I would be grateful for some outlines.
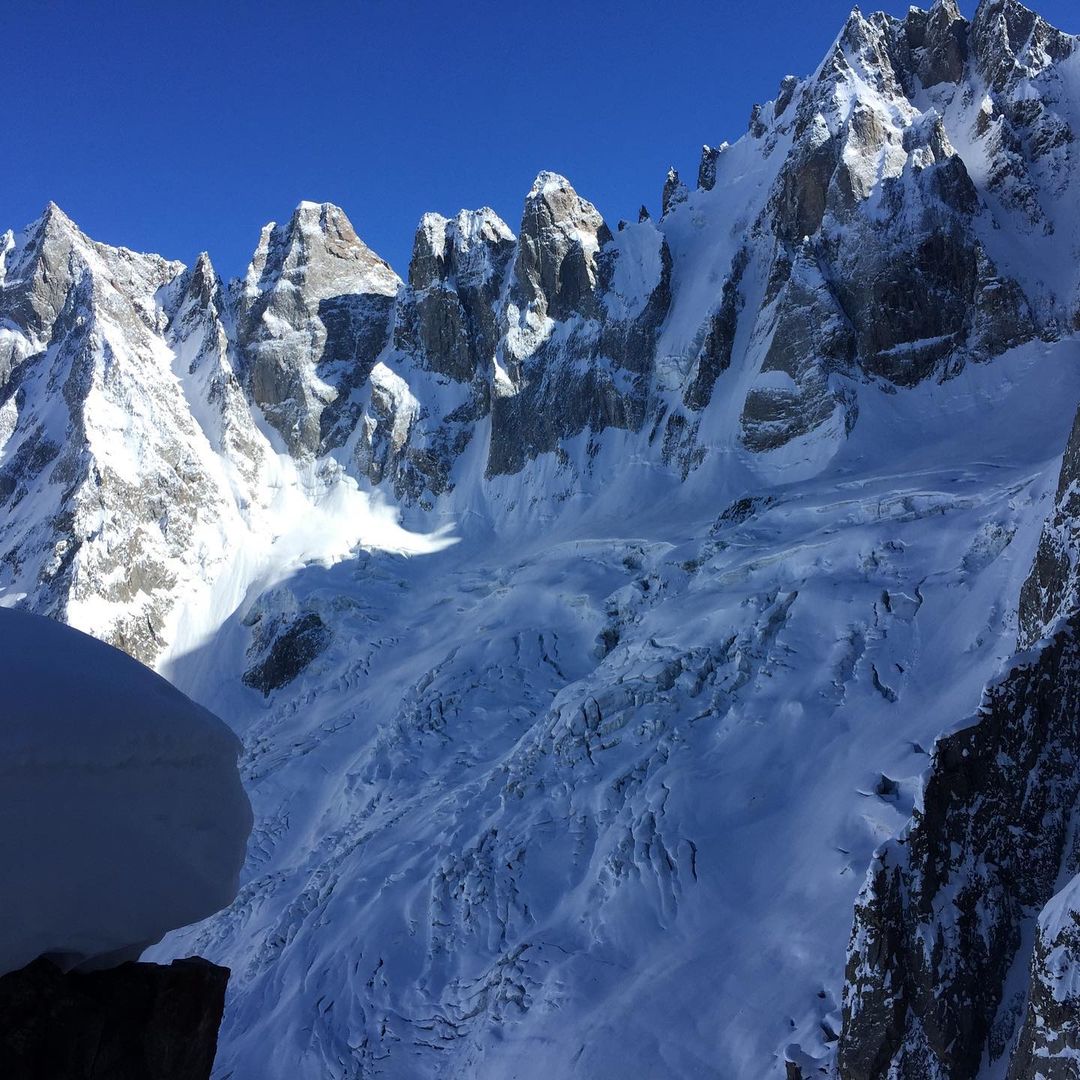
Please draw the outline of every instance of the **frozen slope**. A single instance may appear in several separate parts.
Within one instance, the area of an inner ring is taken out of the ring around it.
[[[526,196],[516,233],[488,209],[424,216],[404,278],[382,263],[336,206],[308,203],[264,232],[245,279],[225,287],[204,256],[191,268],[93,243],[53,206],[25,233],[0,239],[0,601],[57,616],[122,646],[237,723],[259,823],[240,898],[230,911],[164,948],[203,951],[237,970],[221,1058],[223,1076],[710,1075],[749,1077],[818,1069],[839,1027],[840,971],[855,891],[875,847],[905,824],[935,735],[975,710],[983,686],[1015,646],[1017,610],[1076,405],[1078,44],[1014,0],[983,0],[970,23],[951,0],[897,18],[854,11],[811,76],[785,79],[733,146],[706,147],[694,192],[669,175],[660,217],[612,229],[564,177],[542,172]]]
[[[461,522],[459,545],[413,560],[372,551],[335,567],[303,569],[236,614],[216,638],[212,669],[196,654],[176,658],[167,673],[183,687],[237,719],[257,822],[242,892],[231,910],[170,941],[163,951],[196,951],[235,969],[218,1070],[221,1077],[784,1076],[784,1060],[823,1060],[838,1024],[843,958],[854,900],[873,849],[905,823],[935,735],[976,704],[983,685],[1014,649],[1016,597],[1030,566],[1080,388],[1076,342],[1032,346],[900,395],[865,394],[854,435],[816,478],[746,492],[747,476],[728,466],[695,474],[676,501],[642,469],[604,497],[498,540]],[[259,620],[315,612],[333,632],[329,646],[294,683],[264,700],[235,681]]]

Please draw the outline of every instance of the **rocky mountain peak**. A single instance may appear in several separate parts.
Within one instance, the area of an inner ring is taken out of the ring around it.
[[[686,185],[682,183],[678,172],[674,167],[670,167],[666,176],[661,198],[662,216],[665,216],[678,205],[686,200],[689,194]],[[708,180],[708,168],[705,167],[705,179]],[[699,179],[702,170],[699,166]]]
[[[903,23],[903,43],[910,52],[909,68],[923,86],[929,88],[942,83],[958,83],[963,76],[968,54],[968,23],[959,10],[956,0],[936,0],[929,12],[913,7]]]
[[[479,284],[504,268],[515,241],[513,232],[492,209],[486,207],[475,211],[462,210],[452,220],[435,213],[425,214],[417,230],[409,270],[409,284],[414,288],[425,288],[437,281],[458,280],[466,284]]]
[[[215,309],[219,314],[224,310],[223,287],[209,256],[205,251],[199,254],[194,265],[178,278],[178,287],[181,298],[181,303],[186,302],[203,310]]]
[[[389,265],[362,242],[343,210],[329,203],[300,202],[287,225],[267,225],[239,292],[236,306],[238,344],[251,396],[294,454],[318,452],[328,434],[322,414],[366,369],[386,341],[391,306],[403,283]],[[331,414],[326,420],[333,429],[338,421]]]
[[[374,292],[393,296],[401,286],[401,281],[391,267],[361,240],[343,210],[332,204],[301,201],[285,225],[271,224],[265,227],[245,282],[245,293],[264,294],[279,287],[284,291],[297,290],[299,303],[308,305],[336,292],[337,296],[355,292]]]
[[[981,0],[971,24],[971,45],[979,70],[991,88],[1004,93],[1017,79],[1033,77],[1050,65],[1065,59],[1076,49],[1077,39],[1058,30],[1040,16],[1017,0]]]
[[[77,246],[88,247],[89,243],[66,214],[53,202],[49,202],[39,217],[18,236],[13,236],[5,263],[4,291],[0,299],[0,316],[6,315],[14,322],[25,327],[31,337],[39,339],[46,334],[64,305],[68,291],[78,271],[72,264],[74,250]]]
[[[702,147],[698,173],[698,188],[702,190],[712,190],[715,185],[717,164],[721,155],[728,147],[728,143],[724,142],[717,146],[711,146],[705,143]]]
[[[78,229],[73,220],[51,199],[47,203],[38,219],[28,227],[28,232],[38,234],[54,234],[58,232],[79,233]]]
[[[134,334],[156,326],[159,316],[154,295],[180,272],[182,265],[155,255],[146,255],[89,240],[55,203],[49,203],[39,218],[19,234],[5,241],[0,290],[0,321],[7,321],[17,332],[0,337],[0,388],[22,359],[44,349],[57,334],[57,324],[76,292],[86,303],[107,310],[120,326],[130,326]],[[83,279],[91,279],[87,289],[78,288]]]
[[[447,230],[449,219],[438,213],[430,212],[423,215],[416,231],[408,273],[408,283],[414,288],[426,288],[434,282],[448,277],[447,260],[447,249],[448,243]]]
[[[887,98],[903,98],[903,85],[895,55],[895,33],[898,21],[880,11],[865,17],[859,8],[854,7],[831,53],[819,71],[818,82],[825,87],[845,86],[854,78],[861,80],[874,92]]]
[[[556,173],[544,171],[538,175],[527,197],[521,222],[515,270],[515,295],[522,309],[528,308],[537,318],[549,317],[558,320],[591,309],[596,278],[596,255],[612,235],[598,210],[590,203],[579,196],[566,178]]]
[[[2,286],[6,278],[8,257],[14,251],[15,245],[15,235],[13,230],[9,229],[0,234],[0,286]]]

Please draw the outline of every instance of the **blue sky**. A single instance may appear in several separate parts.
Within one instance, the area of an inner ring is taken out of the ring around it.
[[[816,66],[850,10],[850,0],[774,0],[770,3],[609,0],[518,3],[363,0],[194,0],[168,5],[145,0],[25,0],[0,4],[0,33],[5,57],[4,159],[0,177],[0,229],[29,223],[52,198],[97,239],[190,261],[205,247],[226,277],[242,272],[264,222],[285,218],[302,197],[342,205],[365,240],[404,274],[416,224],[424,211],[491,205],[516,229],[523,198],[535,174],[546,167],[563,173],[612,220],[634,216],[642,201],[655,210],[668,164],[693,179],[701,142],[734,141],[744,130],[752,102],[770,99],[784,73],[805,74]],[[1038,10],[1065,30],[1080,30],[1075,0],[1042,0]],[[908,4],[891,1],[863,6],[903,14]]]

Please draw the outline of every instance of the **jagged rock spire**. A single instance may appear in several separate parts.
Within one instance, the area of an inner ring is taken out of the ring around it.
[[[537,176],[526,200],[519,232],[518,252],[515,268],[515,294],[535,312],[559,319],[591,308],[596,280],[596,254],[612,236],[601,214],[592,204],[579,196],[565,177],[546,171]]]
[[[403,284],[393,270],[361,240],[344,212],[331,203],[300,202],[287,224],[266,226],[239,294],[237,304],[237,338],[249,392],[293,454],[312,454],[320,451],[334,412],[323,418],[327,406],[342,400],[357,374],[357,362],[370,364],[386,342],[392,301]]]
[[[1002,93],[1018,78],[1035,75],[1049,64],[1062,61],[1073,53],[1077,46],[1077,38],[1059,31],[1039,15],[1016,0],[981,0],[971,24],[971,47],[980,71],[995,91]]]
[[[677,170],[672,166],[668,171],[662,193],[662,215],[665,216],[679,204],[685,201],[688,196],[688,191],[686,187],[681,181]]]

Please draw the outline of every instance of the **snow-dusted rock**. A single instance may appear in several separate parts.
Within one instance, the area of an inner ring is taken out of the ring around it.
[[[0,973],[15,970],[46,954],[64,967],[95,968],[133,959],[170,930],[197,921],[227,906],[235,897],[252,815],[237,769],[238,740],[220,720],[125,654],[54,621],[0,608],[0,681],[4,687],[0,740],[0,860],[5,869],[0,887]]]
[[[937,741],[931,773],[909,829],[876,854],[859,901],[848,957],[839,1068],[843,1080],[870,1080],[887,1075],[902,1080],[957,1080],[978,1075],[981,1060],[1008,1062],[1019,1027],[1023,997],[1006,981],[1017,954],[1027,913],[1042,907],[1054,893],[1063,861],[1073,856],[1069,823],[1080,794],[1080,778],[1074,765],[1080,755],[1080,622],[1073,616],[1052,637],[990,687],[974,723]]]
[[[935,736],[972,712],[999,665],[1074,614],[1074,511],[1068,458],[1055,507],[1058,462],[1078,403],[1073,337],[1080,296],[1075,45],[1012,0],[983,0],[970,24],[950,0],[900,18],[854,12],[818,69],[755,108],[748,135],[704,152],[697,190],[670,184],[663,215],[611,230],[564,177],[542,172],[527,196],[517,237],[489,209],[423,217],[404,285],[329,205],[303,204],[286,226],[268,226],[245,281],[223,288],[206,258],[191,268],[94,244],[51,210],[44,230],[0,238],[0,593],[4,601],[51,613],[125,646],[239,721],[259,825],[237,904],[181,940],[238,970],[224,1038],[226,1069],[270,1077],[522,1075],[808,1076],[831,1065],[842,1023],[842,958],[859,881],[874,851],[909,819]],[[933,978],[963,1037],[928,1042],[940,1069],[967,1069],[983,1033],[999,1049],[1019,1030],[1029,958],[1009,949],[1035,931],[1003,904],[972,915],[996,947],[980,952],[936,909],[896,909],[887,881],[860,904],[860,932],[887,925],[898,949],[848,988],[889,1010],[916,961],[921,930],[943,928]],[[957,895],[996,871],[972,867],[985,852],[1025,877],[1036,905],[1058,884],[1027,872],[1028,808],[1008,802],[1024,769],[980,746],[984,795],[998,806],[954,839],[973,859],[941,855]],[[1058,720],[1049,689],[1032,690],[1042,728],[1016,726],[1023,674],[991,693],[1004,734],[1033,754]],[[870,1011],[843,1036],[846,1063],[897,1044]],[[1069,809],[1068,778],[1046,804],[1048,852]],[[1059,739],[1034,766],[1039,776],[1066,759]],[[1037,571],[1017,601],[1050,509]],[[905,897],[939,897],[912,876]],[[935,1021],[916,1012],[899,1039]],[[998,819],[1021,830],[996,840]]]
[[[0,306],[9,322],[4,334],[19,358],[0,390],[0,502],[5,510],[0,525],[0,583],[8,597],[82,626],[150,663],[166,642],[174,602],[198,572],[199,544],[210,534],[221,536],[233,519],[222,492],[221,466],[193,416],[193,407],[173,369],[176,356],[163,339],[167,319],[157,300],[183,270],[178,263],[95,244],[52,205],[17,241],[18,256],[0,289]]]
[[[1080,607],[1080,412],[1078,412],[1063,458],[1053,507],[1044,524],[1039,546],[1031,573],[1025,582],[1019,601],[1019,635],[1021,647],[1030,647],[1051,632],[1056,623]]]
[[[1080,1067],[1080,878],[1074,877],[1047,904],[1039,915],[1031,961],[1028,1002],[1024,1023],[1008,1073],[1008,1080],[1072,1080]]]

